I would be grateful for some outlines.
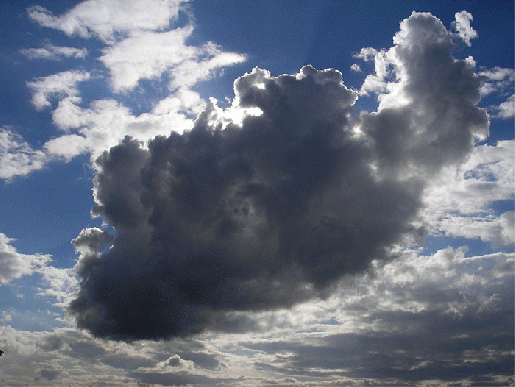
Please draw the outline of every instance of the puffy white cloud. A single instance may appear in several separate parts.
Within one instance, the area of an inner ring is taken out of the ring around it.
[[[101,153],[120,142],[127,135],[139,140],[145,141],[159,135],[167,135],[172,131],[180,132],[191,127],[193,123],[192,114],[200,110],[205,103],[197,93],[187,90],[179,90],[177,93],[159,102],[153,111],[136,116],[132,114],[129,108],[114,100],[96,100],[87,108],[80,107],[76,98],[67,98],[60,101],[57,107],[52,113],[53,121],[58,128],[65,131],[64,135],[57,137],[46,142],[44,146],[49,154],[70,159],[79,154],[90,153],[94,161]]]
[[[0,232],[0,284],[6,284],[15,279],[19,278],[24,275],[29,275],[43,266],[52,259],[50,256],[40,254],[28,255],[17,252],[15,247],[10,244],[15,240],[10,238]]]
[[[63,15],[55,16],[48,10],[40,6],[33,6],[28,9],[29,17],[43,26],[60,30],[71,36],[76,34],[84,38],[95,37],[107,42],[111,42],[116,39],[118,34],[128,34],[139,31],[152,31],[165,29],[170,26],[170,21],[178,18],[178,12],[182,3],[186,3],[189,0],[89,0],[81,3]]]
[[[500,118],[507,119],[515,117],[515,94],[512,94],[506,101],[501,103],[496,109],[498,113],[494,116]]]
[[[19,52],[29,59],[38,59],[55,60],[59,60],[63,57],[73,58],[78,59],[83,59],[87,56],[88,52],[86,48],[80,49],[73,47],[61,47],[55,46],[51,44],[47,44],[42,48],[35,48],[23,49]]]
[[[50,98],[52,97],[63,98],[63,96],[76,96],[79,92],[77,87],[78,83],[88,80],[91,76],[88,72],[80,71],[66,71],[56,74],[39,78],[36,81],[28,82],[27,85],[33,94],[31,103],[39,110],[51,106]]]
[[[193,27],[189,26],[165,32],[146,32],[128,37],[105,51],[100,59],[109,70],[111,74],[112,85],[115,91],[119,91],[135,87],[140,79],[144,78],[149,79],[161,75],[164,71],[185,61],[197,57],[195,47],[185,45],[185,40],[191,35]]]
[[[5,179],[10,179],[16,176],[20,176],[25,175],[35,170],[42,169],[49,157],[42,151],[32,149],[30,145],[18,134],[8,127],[2,127],[0,130],[0,178]]]
[[[360,66],[357,64],[353,64],[350,68],[351,70],[356,72],[360,72],[362,71]]]
[[[200,81],[208,79],[212,70],[244,61],[245,57],[238,54],[224,52],[214,45],[209,43],[200,47],[195,47],[185,44],[186,40],[192,33],[194,27],[190,26],[176,29],[166,32],[145,32],[127,38],[105,51],[103,55],[99,58],[110,71],[113,88],[116,92],[134,88],[139,80],[156,78],[165,72],[169,73],[171,80],[171,89],[188,88]]]
[[[89,95],[86,103],[82,97],[84,83],[100,81],[105,76],[97,70],[94,75],[86,70],[70,70],[32,80],[26,84],[32,93],[32,104],[39,110],[51,107],[54,99],[58,104],[52,112],[53,124],[66,133],[52,136],[37,153],[48,155],[48,159],[59,159],[67,161],[80,154],[90,153],[93,161],[104,151],[117,144],[127,135],[145,142],[158,135],[167,135],[172,131],[181,131],[191,128],[195,116],[205,107],[206,103],[197,92],[190,90],[197,84],[220,74],[223,67],[240,63],[246,59],[243,55],[227,52],[212,42],[197,46],[188,45],[186,41],[191,36],[194,26],[190,23],[182,27],[172,27],[181,9],[186,1],[118,1],[88,0],[79,4],[63,15],[55,16],[42,7],[36,6],[28,8],[29,16],[40,25],[60,30],[71,36],[93,37],[101,40],[106,45],[97,59],[106,67],[109,81],[114,95],[110,98],[104,95],[99,98]],[[21,50],[22,54],[32,58],[56,59],[63,56],[82,57],[87,52],[69,47],[58,47],[48,44],[44,48]],[[158,98],[154,92],[146,92],[142,80],[153,82],[163,90]],[[132,100],[144,101],[146,109],[137,116],[132,111]],[[18,168],[19,174],[27,173],[36,168]]]
[[[467,46],[471,46],[470,40],[478,36],[476,31],[472,28],[470,23],[473,19],[473,16],[469,12],[465,11],[455,13],[455,22],[453,22],[453,26],[457,32],[458,37],[464,41]]]
[[[515,144],[514,140],[501,141],[496,145],[483,145],[475,147],[467,159],[458,169],[454,168],[447,169],[430,183],[424,194],[424,202],[426,207],[422,213],[422,217],[432,232],[464,237],[469,238],[480,238],[485,241],[492,242],[497,246],[512,243],[507,222],[510,212],[497,216],[488,208],[492,203],[498,201],[512,201],[514,197],[513,188],[514,184]]]

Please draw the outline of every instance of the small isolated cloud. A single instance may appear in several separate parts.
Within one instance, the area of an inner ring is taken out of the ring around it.
[[[23,176],[35,170],[41,169],[49,158],[44,152],[32,149],[30,145],[24,141],[21,136],[8,127],[2,127],[0,130],[0,178],[5,179],[10,179],[16,176]]]
[[[471,46],[470,40],[478,36],[476,31],[472,28],[470,24],[473,19],[473,17],[469,12],[465,11],[455,13],[455,20],[452,24],[453,28],[457,31],[457,36],[463,40],[467,46]]]
[[[360,72],[362,71],[360,66],[357,64],[353,64],[350,68],[351,70],[356,72]]]
[[[55,46],[51,44],[47,44],[42,48],[34,48],[24,49],[20,50],[20,53],[29,59],[39,59],[52,60],[57,61],[64,57],[71,58],[79,59],[83,59],[87,56],[88,52],[86,48],[80,49],[72,47],[61,47]]]
[[[28,255],[22,254],[17,252],[15,247],[10,244],[15,240],[10,238],[9,238],[4,234],[0,232],[0,284],[6,284],[15,279],[19,278],[24,275],[30,275],[36,270],[44,265],[52,259],[49,255],[40,255],[42,254]]]
[[[374,59],[378,52],[375,48],[369,47],[365,47],[367,48],[362,48],[359,53],[353,55],[354,58],[360,58],[367,62],[370,61],[374,60]]]

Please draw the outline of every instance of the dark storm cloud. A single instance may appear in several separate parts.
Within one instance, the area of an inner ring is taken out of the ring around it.
[[[483,312],[471,310],[459,317],[444,313],[440,310],[418,313],[397,311],[386,313],[372,313],[369,319],[378,320],[384,319],[389,325],[390,331],[374,331],[329,335],[320,340],[318,345],[287,341],[283,342],[242,344],[244,348],[272,354],[289,353],[288,361],[285,365],[283,359],[278,365],[270,364],[265,367],[273,367],[275,371],[288,375],[318,375],[325,378],[339,375],[351,378],[385,381],[390,380],[395,385],[410,385],[426,380],[438,380],[447,382],[468,380],[477,381],[482,377],[486,385],[507,385],[504,383],[494,384],[496,378],[502,376],[507,378],[513,375],[513,307],[507,304],[502,310]]]
[[[387,248],[405,233],[413,231],[411,223],[419,208],[423,182],[416,178],[405,179],[406,164],[415,162],[423,168],[437,168],[449,160],[456,160],[465,154],[476,127],[465,120],[459,120],[442,129],[440,125],[426,125],[436,113],[421,102],[415,106],[422,131],[431,138],[435,149],[444,146],[445,160],[416,156],[406,150],[413,136],[405,122],[410,107],[389,108],[394,120],[383,119],[384,110],[371,118],[363,118],[364,136],[357,136],[348,118],[357,94],[344,86],[339,72],[334,70],[319,71],[307,65],[296,75],[271,76],[264,70],[256,69],[235,81],[235,94],[238,107],[260,108],[262,115],[246,117],[240,126],[233,123],[223,128],[215,106],[210,106],[200,115],[191,131],[153,139],[147,148],[129,137],[98,159],[99,172],[95,180],[95,193],[98,206],[92,210],[116,230],[113,246],[98,259],[82,260],[79,270],[82,280],[79,294],[70,306],[80,327],[87,328],[95,335],[120,340],[164,338],[195,333],[219,323],[226,311],[246,311],[289,306],[314,296],[320,296],[343,275],[364,271],[372,259],[384,256]],[[451,47],[444,41],[422,40],[420,51],[405,54],[419,60],[422,74],[425,61],[438,61],[439,55],[425,55],[431,45],[440,45],[436,53],[449,54]],[[465,87],[464,95],[453,91],[455,100],[453,115],[467,111],[467,117],[479,114],[467,96],[474,92]],[[406,89],[422,89],[412,95],[427,95],[433,99],[447,91],[425,90],[416,77],[410,76]],[[448,75],[448,79],[460,78],[460,84],[479,86],[465,78],[475,78],[474,72],[462,70]],[[437,72],[448,71],[444,66],[431,66]],[[424,28],[416,23],[406,29]]]
[[[278,364],[257,365],[261,368],[271,367],[276,372],[294,376],[304,375],[317,376],[327,379],[329,375],[360,379],[373,380],[382,385],[389,381],[394,385],[411,385],[426,380],[449,382],[475,381],[480,385],[506,385],[506,380],[514,373],[513,358],[513,295],[503,300],[503,305],[495,310],[479,311],[475,308],[469,308],[460,316],[450,314],[439,308],[431,311],[415,312],[396,311],[371,313],[365,320],[382,321],[384,330],[378,329],[354,333],[329,335],[309,344],[291,341],[283,341],[241,344],[244,348],[277,355]],[[288,353],[286,365],[280,353]],[[505,381],[496,383],[496,379]]]
[[[458,258],[459,252],[448,249],[435,254],[432,258],[411,262],[401,259],[389,263],[388,276],[378,273],[378,280],[374,282],[366,274],[352,278],[362,285],[360,289],[342,289],[346,296],[359,295],[351,302],[339,304],[335,322],[341,329],[328,331],[324,336],[322,327],[313,335],[295,336],[289,339],[268,340],[264,337],[241,342],[238,348],[243,351],[248,350],[261,354],[266,353],[269,364],[259,368],[272,367],[275,372],[294,377],[305,375],[319,377],[323,380],[342,376],[356,380],[365,379],[376,385],[412,386],[431,381],[436,385],[451,383],[458,385],[512,385],[514,372],[513,353],[514,326],[513,315],[514,295],[512,254],[495,254],[480,257]],[[395,282],[418,270],[418,280]],[[435,265],[435,261],[444,257],[444,252],[451,260]],[[503,268],[496,273],[493,267]]]

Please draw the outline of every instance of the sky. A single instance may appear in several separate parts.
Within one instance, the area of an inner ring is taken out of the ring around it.
[[[0,3],[0,333],[0,386],[514,386],[514,184],[515,142],[514,3],[510,1],[273,1],[93,0],[58,2],[17,0]]]

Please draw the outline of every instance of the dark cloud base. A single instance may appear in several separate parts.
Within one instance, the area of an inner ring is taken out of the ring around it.
[[[407,233],[416,232],[411,224],[420,207],[424,178],[446,164],[460,160],[473,146],[474,133],[487,131],[486,113],[475,107],[480,83],[470,64],[452,59],[450,33],[430,14],[414,14],[402,28],[430,34],[414,46],[411,41],[397,43],[397,67],[408,73],[403,91],[412,99],[410,104],[359,117],[362,135],[356,135],[356,123],[348,121],[357,94],[344,86],[340,72],[303,67],[299,74],[273,77],[258,68],[234,81],[236,102],[240,108],[259,108],[263,114],[246,117],[240,127],[233,122],[223,129],[217,106],[211,105],[198,118],[192,131],[153,139],[147,147],[129,138],[97,159],[99,170],[95,180],[96,207],[92,210],[116,230],[112,247],[102,255],[92,248],[110,240],[105,235],[84,233],[78,243],[86,249],[77,267],[82,280],[79,295],[70,305],[79,327],[89,329],[94,335],[118,340],[159,339],[198,333],[222,321],[225,311],[246,311],[286,307],[313,297],[325,296],[332,285],[344,275],[364,271],[372,260],[386,257],[386,249]],[[417,175],[406,173],[415,164]],[[461,86],[449,90],[449,83]],[[430,71],[432,79],[423,78]]]

